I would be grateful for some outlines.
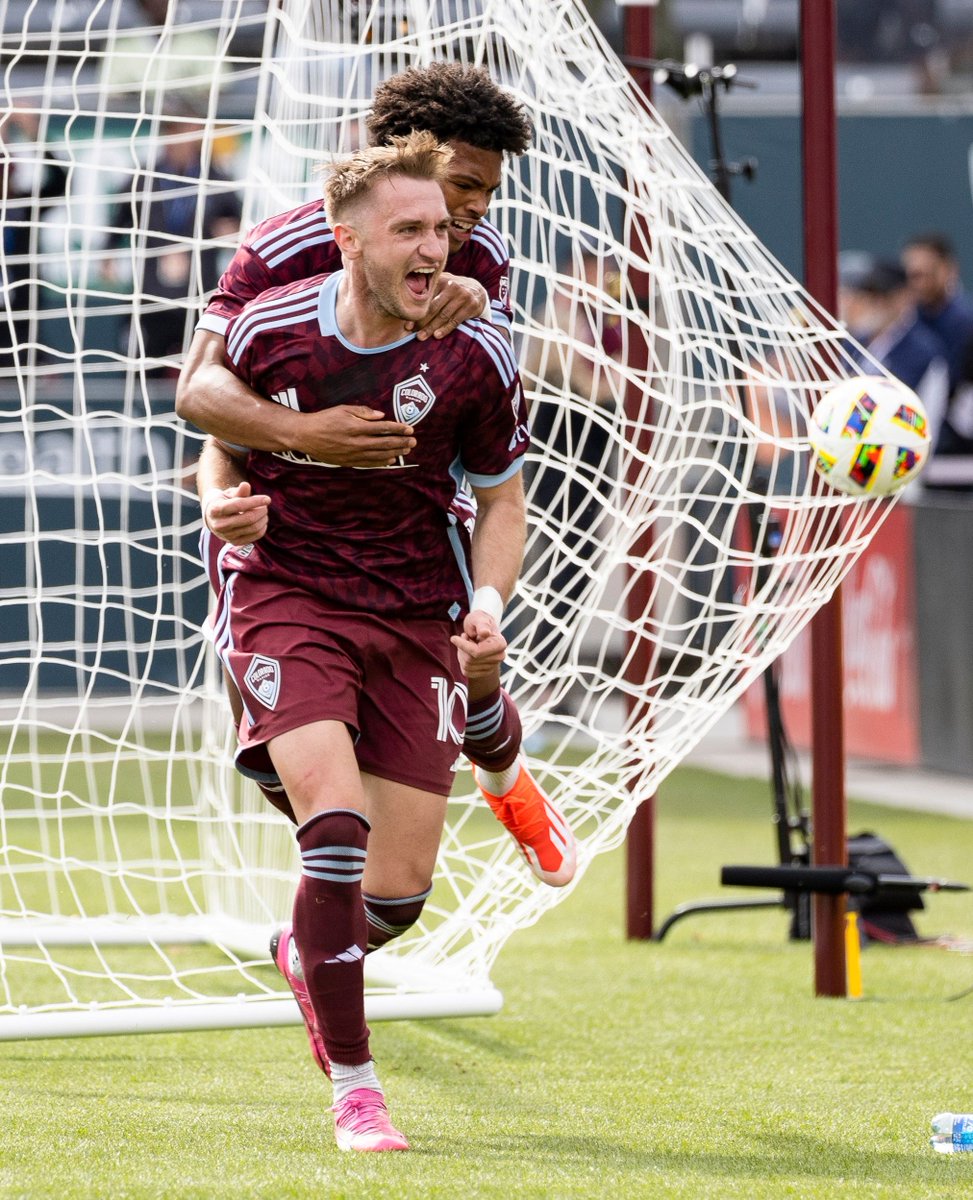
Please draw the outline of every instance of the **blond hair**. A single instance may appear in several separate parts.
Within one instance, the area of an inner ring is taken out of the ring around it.
[[[356,203],[367,195],[379,181],[395,177],[404,177],[435,182],[442,185],[453,153],[451,147],[440,143],[432,133],[412,131],[409,135],[392,137],[390,144],[363,148],[348,157],[330,165],[324,189],[326,213],[332,225],[340,221]]]

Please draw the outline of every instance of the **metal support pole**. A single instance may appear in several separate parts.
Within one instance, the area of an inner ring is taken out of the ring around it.
[[[626,936],[631,939],[650,940],[653,932],[655,795],[642,798],[629,826],[626,843]],[[624,14],[624,43],[626,56],[647,59],[652,56],[652,10],[648,7],[626,7]],[[632,590],[629,600],[631,615],[638,620],[649,602],[648,587],[636,587]],[[651,663],[648,654],[637,650],[630,658],[629,670],[635,675],[643,675],[635,681],[640,685]],[[647,349],[639,336],[628,339],[629,356],[645,356],[645,363],[630,362],[633,367],[647,367]],[[651,84],[646,79],[641,85],[648,96]],[[633,405],[640,406],[641,396],[632,396]]]
[[[837,308],[837,263],[838,245],[836,128],[834,79],[835,45],[835,0],[801,0],[803,210],[805,283],[809,293],[831,313]],[[812,863],[816,865],[847,865],[847,811],[844,784],[841,591],[816,615],[811,624],[812,681]],[[817,895],[813,902],[813,928],[816,996],[846,996],[845,925],[845,895]]]

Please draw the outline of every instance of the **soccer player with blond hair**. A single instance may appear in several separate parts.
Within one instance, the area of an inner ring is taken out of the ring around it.
[[[359,152],[332,167],[324,199],[344,269],[264,292],[231,320],[226,330],[227,362],[233,373],[259,394],[278,397],[283,407],[309,412],[356,395],[391,419],[407,411],[416,436],[413,451],[362,482],[360,473],[290,449],[248,451],[245,471],[255,490],[271,499],[265,536],[224,556],[224,578],[213,625],[216,646],[244,701],[237,761],[273,763],[296,819],[302,871],[293,911],[293,938],[325,1068],[331,1068],[337,1145],[354,1150],[407,1149],[407,1141],[390,1122],[372,1059],[364,1013],[364,955],[400,921],[406,904],[414,921],[429,890],[465,724],[467,680],[500,664],[507,646],[486,596],[506,601],[516,583],[526,534],[521,469],[529,438],[522,387],[509,341],[486,320],[467,321],[450,338],[419,340],[413,329],[427,316],[447,258],[450,218],[440,183],[452,155],[429,133],[419,133]],[[458,537],[452,514],[458,467],[472,489],[479,509],[471,544]]]
[[[310,412],[258,395],[224,364],[226,326],[243,305],[268,289],[340,267],[340,253],[322,199],[267,219],[251,231],[229,266],[197,330],[179,386],[177,409],[183,417],[229,444],[308,456],[334,466],[383,467],[411,454],[417,441],[410,409],[391,414],[361,403],[361,396],[336,380],[327,382],[329,405]],[[509,332],[509,257],[501,234],[484,217],[499,181],[504,154],[521,155],[530,145],[532,125],[519,104],[480,68],[440,62],[402,72],[379,85],[368,121],[370,140],[379,145],[417,128],[429,129],[453,151],[442,182],[449,213],[449,255],[423,318],[410,325],[419,342],[450,336],[462,320],[477,316],[505,335]],[[536,877],[554,887],[569,883],[576,869],[576,844],[571,829],[534,780],[521,756],[521,721],[512,699],[501,685],[499,666],[483,659],[469,678],[468,722],[462,751],[474,765],[476,781],[488,804],[512,836]],[[267,531],[270,497],[255,489],[222,443],[209,439],[201,455],[197,479],[204,510],[204,557],[215,591],[220,587],[221,562],[232,547],[255,543]],[[324,1063],[287,929],[272,947],[275,961],[301,1004],[316,1061]],[[293,818],[289,797],[270,762],[254,760],[248,770],[269,801]],[[455,537],[466,540],[474,527],[475,509],[466,490],[457,491],[451,515]],[[387,936],[399,935],[411,926],[418,899],[387,915]],[[485,592],[481,598],[496,621],[502,616],[499,597]],[[235,723],[242,717],[242,703],[233,683],[227,682]],[[359,474],[359,486],[368,487],[371,476]]]

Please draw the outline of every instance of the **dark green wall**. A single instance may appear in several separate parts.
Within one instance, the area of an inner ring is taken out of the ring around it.
[[[909,234],[936,228],[950,236],[956,245],[967,290],[973,293],[973,193],[970,188],[973,117],[844,117],[839,119],[839,244],[842,249],[860,249],[894,257]],[[924,766],[961,773],[973,773],[973,621],[967,599],[973,591],[973,503],[968,496],[925,494],[914,507],[916,622],[921,756]],[[752,155],[760,161],[755,181],[733,180],[733,204],[763,242],[798,279],[803,277],[799,123],[796,118],[774,117],[752,118],[726,118],[723,127],[728,159],[735,161]],[[693,128],[693,153],[699,163],[708,165],[712,156],[705,128],[698,119]]]
[[[973,116],[841,116],[838,121],[839,247],[895,257],[908,235],[933,229],[946,233],[956,244],[967,289],[973,291],[973,203],[970,156],[973,145]],[[721,119],[727,156],[733,162],[752,156],[759,161],[755,181],[734,179],[732,200],[736,209],[766,245],[794,275],[803,279],[800,129],[798,117],[725,116]],[[707,166],[713,157],[703,119],[693,119],[692,151],[698,162]]]

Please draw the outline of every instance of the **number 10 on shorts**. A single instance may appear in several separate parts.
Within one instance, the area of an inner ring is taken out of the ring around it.
[[[465,685],[444,677],[431,676],[431,685],[437,694],[439,716],[437,737],[440,742],[451,741],[458,746],[463,744],[465,731],[468,689]]]

